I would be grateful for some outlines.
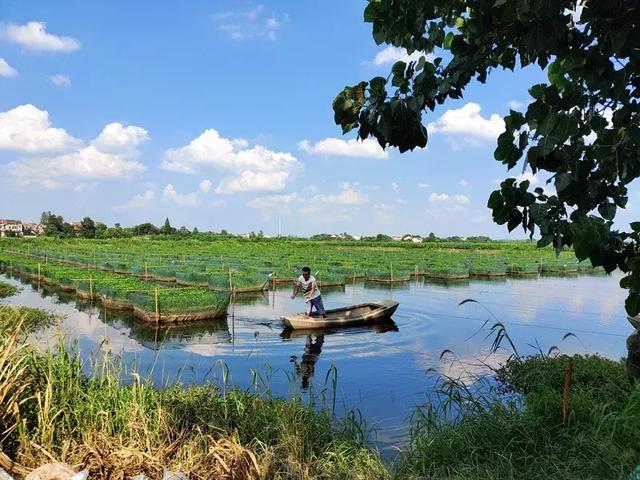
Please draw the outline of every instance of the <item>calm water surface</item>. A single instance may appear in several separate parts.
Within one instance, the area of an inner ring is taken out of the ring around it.
[[[391,323],[372,327],[285,334],[278,319],[280,315],[304,310],[302,299],[291,300],[289,288],[267,295],[239,299],[227,321],[159,330],[150,329],[126,314],[111,312],[61,293],[1,275],[2,280],[23,285],[20,293],[3,302],[47,309],[65,315],[58,325],[37,333],[35,339],[42,345],[50,345],[61,331],[70,339],[76,340],[83,357],[101,355],[106,348],[161,386],[178,379],[184,383],[200,383],[206,380],[221,381],[224,363],[228,366],[232,384],[243,388],[265,390],[284,397],[301,392],[306,399],[324,400],[330,407],[334,402],[338,416],[352,409],[361,413],[372,433],[372,439],[384,453],[406,440],[408,418],[416,406],[425,402],[436,381],[432,369],[452,375],[482,370],[481,362],[497,365],[511,353],[505,350],[488,357],[488,328],[474,335],[491,314],[503,322],[521,354],[534,352],[538,346],[545,352],[554,344],[564,353],[588,352],[618,359],[626,354],[625,341],[631,330],[624,313],[625,292],[618,287],[619,275],[510,278],[487,281],[475,280],[447,284],[425,281],[413,282],[401,287],[388,288],[357,283],[341,289],[323,291],[325,306],[329,308],[381,299],[393,299],[401,303]],[[470,297],[481,303],[457,304]],[[441,359],[440,355],[446,348],[454,352]],[[337,371],[337,388],[331,387]],[[568,331],[576,334],[562,340]]]

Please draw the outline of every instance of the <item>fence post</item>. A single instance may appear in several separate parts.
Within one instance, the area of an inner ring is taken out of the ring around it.
[[[93,300],[93,288],[92,281],[92,277],[90,274],[89,279],[89,286],[90,292],[89,290],[90,296],[90,300]]]
[[[40,263],[37,264],[38,270],[38,283],[40,283],[41,279],[41,267]]]
[[[156,319],[156,323],[159,323],[160,318],[159,311],[158,292],[158,287],[155,287],[155,307]]]

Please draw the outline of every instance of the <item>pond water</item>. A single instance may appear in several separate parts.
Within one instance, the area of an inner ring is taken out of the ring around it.
[[[84,357],[101,355],[106,348],[121,357],[124,362],[159,385],[179,380],[184,383],[200,383],[206,380],[222,381],[227,367],[232,385],[287,397],[294,394],[334,407],[338,416],[353,410],[361,414],[371,432],[372,440],[386,455],[406,440],[409,417],[416,406],[425,402],[436,382],[434,371],[456,376],[466,371],[480,371],[507,358],[511,352],[505,349],[487,357],[492,338],[487,339],[488,327],[498,319],[503,323],[520,354],[557,347],[564,353],[596,353],[613,358],[626,356],[625,339],[631,332],[624,310],[625,292],[618,285],[620,276],[616,274],[478,280],[450,283],[440,283],[422,280],[391,288],[359,283],[323,292],[325,307],[330,308],[381,299],[391,299],[401,302],[392,322],[376,326],[284,335],[279,319],[280,315],[304,310],[302,299],[290,300],[290,289],[280,289],[263,296],[240,298],[227,321],[157,330],[148,328],[127,314],[108,311],[52,289],[0,275],[0,279],[23,286],[19,294],[2,302],[42,308],[65,315],[58,325],[36,333],[35,340],[43,345],[51,345],[62,331],[67,339],[74,340]],[[480,303],[458,304],[469,297]],[[489,317],[489,324],[478,334],[479,329]],[[440,357],[445,348],[453,352]]]

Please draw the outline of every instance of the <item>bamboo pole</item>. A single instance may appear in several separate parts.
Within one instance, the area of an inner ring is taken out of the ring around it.
[[[159,311],[158,294],[158,287],[156,287],[155,290],[155,307],[156,319],[156,323],[159,323],[160,317]]]
[[[148,279],[148,266],[146,260],[144,264],[145,272],[145,280]]]
[[[90,300],[93,300],[93,288],[92,277],[90,274],[89,279],[89,286]]]
[[[233,292],[232,274],[232,272],[230,268],[229,270],[229,290]]]
[[[38,272],[38,283],[40,283],[41,279],[41,267],[40,263],[37,264]]]

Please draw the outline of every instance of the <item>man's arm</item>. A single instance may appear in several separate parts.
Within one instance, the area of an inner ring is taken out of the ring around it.
[[[293,291],[291,297],[293,299],[297,296],[300,286],[299,287],[299,282],[297,282],[294,284]]]

